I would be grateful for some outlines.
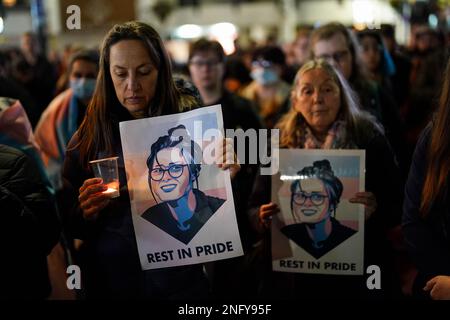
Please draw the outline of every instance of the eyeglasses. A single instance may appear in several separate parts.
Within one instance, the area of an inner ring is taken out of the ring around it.
[[[190,62],[190,65],[194,66],[196,68],[200,68],[204,66],[208,66],[206,67],[211,68],[218,66],[217,65],[221,62],[217,60],[194,60]]]
[[[265,60],[257,60],[252,62],[252,66],[255,67],[269,68],[273,66],[273,63],[269,61]]]
[[[182,165],[180,164],[169,165],[168,169],[158,168],[152,169],[150,173],[150,178],[155,181],[160,181],[163,179],[165,172],[168,172],[171,177],[175,179],[179,177],[183,174],[184,168],[187,164]]]
[[[344,50],[329,54],[323,54],[315,57],[318,59],[323,59],[329,61],[333,60],[338,63],[345,59],[348,56],[349,52],[348,50]]]
[[[313,205],[318,206],[323,204],[325,200],[325,198],[329,197],[323,194],[317,193],[315,193],[307,194],[303,192],[299,192],[301,193],[294,193],[293,196],[293,201],[298,205],[304,205],[307,199],[310,199]]]

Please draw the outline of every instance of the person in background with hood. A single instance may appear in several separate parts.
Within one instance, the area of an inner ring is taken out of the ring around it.
[[[94,91],[98,72],[99,60],[98,53],[94,51],[82,50],[73,54],[70,61],[68,72],[70,83],[70,87],[57,96],[49,105],[42,115],[36,127],[35,132],[36,141],[42,152],[42,157],[50,179],[56,191],[60,190],[62,186],[61,177],[61,170],[67,143],[78,128],[84,117],[86,110]]]

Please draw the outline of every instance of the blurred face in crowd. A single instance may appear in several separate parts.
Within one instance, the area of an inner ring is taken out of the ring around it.
[[[361,54],[361,58],[366,67],[372,72],[376,72],[378,69],[381,62],[381,47],[378,43],[373,37],[369,36],[364,36],[360,41]]]
[[[72,65],[69,79],[71,87],[75,96],[87,104],[91,98],[95,89],[96,79],[98,71],[97,65],[94,63],[83,59],[79,59],[74,61]]]
[[[220,85],[224,75],[225,69],[224,63],[220,61],[218,57],[211,51],[202,51],[204,52],[199,52],[194,55],[189,63],[189,69],[192,80],[195,86],[201,90],[211,90],[216,88]]]
[[[293,48],[297,64],[301,65],[306,61],[309,59],[309,50],[308,52],[309,46],[309,36],[304,35],[306,36],[302,36],[298,37],[294,44]]]
[[[428,32],[424,32],[416,35],[416,43],[417,49],[421,52],[425,52],[433,48],[433,34]]]
[[[38,45],[36,40],[33,36],[29,34],[26,34],[22,36],[21,41],[21,48],[24,53],[33,55],[38,53]]]
[[[301,113],[310,128],[317,134],[325,134],[336,119],[340,108],[340,89],[331,76],[323,68],[317,68],[306,71],[300,76],[293,95],[293,106],[297,112]]]
[[[330,218],[329,198],[324,183],[320,179],[314,178],[309,178],[307,179],[301,179],[293,195],[292,207],[294,216],[302,223],[307,223],[314,224]]]
[[[352,64],[353,58],[349,48],[349,46],[344,35],[340,33],[337,33],[328,39],[321,39],[314,43],[312,50],[313,50],[314,58],[318,59],[322,59],[326,60],[335,67],[342,72],[342,73],[347,80],[351,77],[352,73]]]
[[[98,71],[97,65],[96,64],[86,60],[79,59],[79,60],[74,61],[72,67],[70,75],[70,80],[80,79],[83,78],[92,79],[96,79]]]
[[[158,76],[158,72],[143,42],[139,40],[122,40],[110,47],[110,72],[116,94],[119,101],[130,113],[137,118],[148,116],[148,108],[155,94]]]
[[[279,81],[282,70],[281,71],[281,66],[270,61],[261,58],[252,62],[251,76],[259,85],[266,86],[274,85]]]

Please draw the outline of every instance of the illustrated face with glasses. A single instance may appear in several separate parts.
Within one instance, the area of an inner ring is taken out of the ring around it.
[[[201,54],[197,54],[193,57],[189,63],[189,65],[195,68],[199,69],[205,67],[209,68],[213,68],[217,66],[220,62],[218,58],[213,55],[215,54],[208,52],[206,52]]]
[[[306,179],[301,179],[298,184],[292,195],[292,211],[295,219],[301,223],[315,224],[331,217],[330,202],[324,182],[316,178],[310,178]]]
[[[156,156],[149,171],[149,180],[152,192],[156,195],[158,201],[171,201],[179,199],[191,191],[193,183],[187,162],[180,148],[173,147],[160,150],[156,155]]]
[[[335,67],[339,69],[347,80],[351,77],[352,73],[352,66],[353,58],[349,46],[345,37],[342,33],[337,33],[328,39],[321,39],[315,42],[312,46],[313,54],[315,59],[322,59],[326,60]]]

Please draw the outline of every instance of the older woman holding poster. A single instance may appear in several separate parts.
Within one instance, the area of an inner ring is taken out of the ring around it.
[[[386,236],[386,231],[400,222],[401,194],[402,188],[394,156],[380,126],[372,116],[360,109],[347,82],[341,74],[324,60],[308,61],[297,73],[291,97],[291,109],[277,125],[280,130],[280,147],[285,148],[326,149],[362,149],[366,151],[366,191],[356,193],[349,202],[363,204],[366,210],[365,237],[365,267],[374,264],[380,266],[382,273],[382,289],[369,292],[366,286],[366,277],[354,276],[297,275],[293,280],[294,285],[276,287],[284,282],[276,280],[268,284],[268,292],[282,292],[291,297],[305,296],[309,298],[358,297],[384,297],[396,294],[392,266],[390,246]],[[279,212],[278,206],[270,201],[270,177],[260,176],[255,185],[250,213],[256,228],[262,232],[269,226],[270,217]],[[289,277],[289,274],[279,275],[272,274],[272,280],[276,277]]]
[[[96,88],[83,122],[69,144],[64,167],[65,190],[76,204],[71,213],[71,221],[69,227],[74,238],[83,240],[79,253],[81,268],[83,272],[87,298],[149,298],[156,297],[161,299],[194,298],[204,297],[208,291],[208,285],[201,265],[197,265],[156,270],[142,271],[139,259],[131,216],[129,194],[127,188],[119,130],[119,122],[141,118],[172,114],[191,109],[199,104],[194,90],[185,84],[173,81],[169,57],[157,32],[147,24],[136,22],[128,22],[113,27],[106,36],[102,44],[99,73]],[[119,156],[120,197],[112,199],[104,192],[107,188],[100,179],[94,177],[88,165],[88,161],[111,156]],[[239,170],[239,164],[222,165],[223,169],[230,169],[232,175]],[[224,151],[227,159],[231,154]]]

